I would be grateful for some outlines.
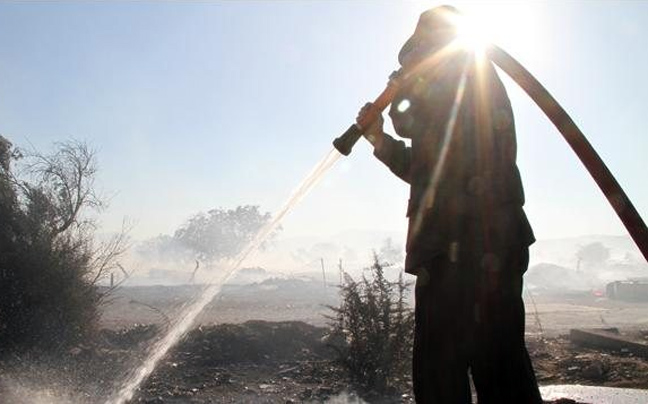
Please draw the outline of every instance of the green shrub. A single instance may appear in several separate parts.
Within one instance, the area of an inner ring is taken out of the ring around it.
[[[332,330],[328,341],[338,354],[338,359],[353,381],[366,389],[376,392],[388,392],[404,382],[411,373],[411,351],[413,339],[414,319],[412,310],[407,306],[406,299],[408,284],[404,282],[401,272],[397,282],[390,282],[384,276],[384,269],[387,265],[380,262],[378,256],[374,255],[374,264],[368,269],[370,273],[369,277],[363,276],[361,281],[356,281],[348,274],[344,274],[344,283],[340,285],[341,303],[339,307],[331,307],[335,314],[329,317]]]

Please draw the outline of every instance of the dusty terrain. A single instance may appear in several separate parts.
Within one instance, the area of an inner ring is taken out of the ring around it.
[[[161,364],[137,394],[134,402],[159,403],[229,403],[352,402],[412,403],[410,380],[405,376],[391,394],[378,396],[352,384],[334,360],[333,352],[325,345],[327,305],[337,305],[337,288],[325,288],[320,282],[290,279],[266,281],[255,285],[226,287],[200,318],[199,324]],[[36,367],[13,363],[12,380],[29,378],[38,386],[54,386],[43,401],[35,400],[37,388],[9,383],[0,384],[0,395],[6,403],[102,403],[131,369],[141,362],[150,343],[168,327],[168,321],[179,313],[184,302],[200,292],[201,286],[122,288],[106,308],[102,321],[105,329],[95,344],[78,347],[70,352],[68,362]],[[623,335],[648,343],[648,304],[614,301],[584,293],[558,296],[538,295],[527,299],[527,341],[540,384],[577,384],[648,389],[648,360],[627,351],[597,350],[576,345],[569,340],[568,333],[571,328],[617,326]]]
[[[206,325],[211,324],[240,323],[250,320],[281,321],[302,321],[315,325],[326,325],[325,315],[331,311],[325,306],[338,304],[338,288],[333,285],[325,286],[320,282],[301,279],[270,279],[263,282],[247,285],[226,285],[197,319],[197,323]],[[150,286],[123,288],[117,291],[105,309],[101,321],[104,328],[117,329],[137,324],[165,323],[168,319],[172,319],[183,309],[183,304],[199,295],[203,288],[201,285],[188,286]]]
[[[321,282],[304,279],[270,279],[263,282],[247,285],[226,285],[220,293],[197,320],[199,324],[241,323],[250,320],[283,321],[300,321],[319,326],[326,326],[325,314],[330,313],[326,306],[338,304],[338,288],[334,285],[324,286]],[[586,292],[566,294],[534,294],[524,291],[527,317],[527,333],[545,336],[557,336],[575,327],[605,327],[612,326],[624,329],[635,329],[648,328],[648,302],[627,302],[612,300]],[[197,286],[174,286],[126,287],[118,290],[105,309],[101,322],[104,328],[115,329],[141,324],[163,323],[178,313],[184,303],[199,294],[203,287]]]

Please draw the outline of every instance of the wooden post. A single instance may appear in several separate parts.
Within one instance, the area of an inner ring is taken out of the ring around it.
[[[322,269],[323,281],[325,288],[327,288],[326,274],[325,271],[324,260],[322,257],[320,260]]]

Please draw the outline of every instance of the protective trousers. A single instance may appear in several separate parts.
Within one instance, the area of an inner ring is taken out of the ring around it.
[[[469,246],[453,245],[449,252],[435,257],[427,268],[418,274],[415,292],[415,333],[413,367],[413,378],[416,403],[433,404],[457,404],[472,403],[468,373],[471,372],[479,404],[543,404],[524,340],[525,312],[522,297],[522,277],[528,265],[529,255],[527,247],[510,248],[494,253],[483,254]]]

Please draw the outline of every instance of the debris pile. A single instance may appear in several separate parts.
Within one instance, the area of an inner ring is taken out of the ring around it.
[[[528,347],[537,375],[538,381],[542,384],[577,384],[612,387],[622,387],[648,389],[648,360],[625,348],[614,349],[610,348],[605,349],[600,346],[596,347],[583,343],[579,337],[581,334],[577,332],[575,338],[565,335],[549,339],[536,339],[528,341]],[[630,339],[630,336],[622,336],[623,339]],[[635,336],[640,336],[639,332],[635,332]]]
[[[192,331],[148,381],[141,391],[140,401],[148,403],[176,402],[187,401],[200,403],[208,397],[219,397],[220,401],[245,402],[279,402],[283,403],[313,401],[319,402],[339,393],[347,386],[343,372],[332,360],[332,352],[323,342],[327,329],[300,322],[280,322],[251,321],[241,324],[228,324],[198,328]]]
[[[226,324],[208,327],[200,327],[192,331],[180,345],[173,357],[181,361],[191,361],[195,366],[219,364],[252,362],[259,363],[292,360],[304,360],[316,358],[324,359],[329,357],[330,351],[322,341],[327,330],[301,322],[269,322],[256,320],[240,324]]]

